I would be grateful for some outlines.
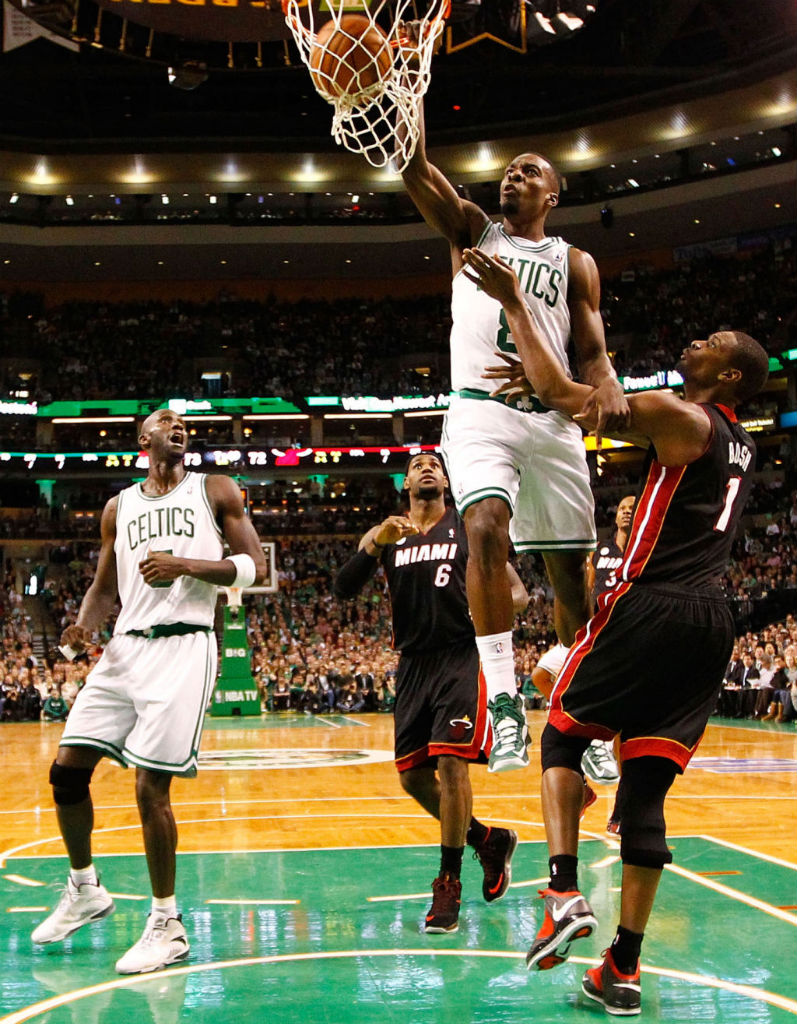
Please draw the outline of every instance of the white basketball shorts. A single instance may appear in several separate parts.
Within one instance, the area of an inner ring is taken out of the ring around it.
[[[469,506],[487,497],[498,497],[506,502],[511,511],[510,536],[517,551],[593,550],[596,545],[594,506],[582,433],[577,424],[559,412],[527,412],[507,407],[504,403],[486,398],[481,400],[453,395],[443,425],[442,448],[457,510],[462,516]]]
[[[217,660],[217,645],[214,633],[197,632],[184,635],[151,639],[121,635],[112,637],[75,701],[62,734],[61,745],[94,747],[125,766],[132,765],[182,776],[196,775],[198,751],[206,711],[215,685]]]

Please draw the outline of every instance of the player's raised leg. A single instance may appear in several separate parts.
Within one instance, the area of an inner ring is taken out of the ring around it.
[[[514,615],[512,588],[506,570],[509,547],[509,508],[503,500],[492,496],[470,505],[464,516],[468,534],[469,554],[466,578],[468,601],[476,632],[476,641],[487,686],[488,706],[492,717],[494,738],[489,763],[491,773],[529,765],[528,746],[530,741],[522,698],[517,692],[512,635]]]

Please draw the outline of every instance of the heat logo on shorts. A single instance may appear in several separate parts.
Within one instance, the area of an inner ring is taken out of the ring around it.
[[[468,731],[473,729],[473,725],[468,716],[461,718],[457,718],[450,720],[449,738],[454,741],[458,741],[462,740]]]

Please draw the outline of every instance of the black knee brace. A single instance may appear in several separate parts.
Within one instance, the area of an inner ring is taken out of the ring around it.
[[[664,803],[666,795],[678,771],[676,764],[665,758],[649,756],[629,759],[623,763],[621,781],[618,790],[618,806],[621,823],[621,858],[624,863],[637,866],[659,869],[672,862],[672,855],[667,846],[664,813]]]
[[[549,723],[544,728],[541,739],[541,758],[543,771],[553,767],[565,767],[583,776],[581,765],[581,758],[590,741],[586,738],[566,735]]]
[[[63,766],[54,761],[50,769],[49,780],[53,788],[53,794],[56,805],[63,806],[78,804],[89,797],[89,785],[94,769],[90,768],[85,769]]]

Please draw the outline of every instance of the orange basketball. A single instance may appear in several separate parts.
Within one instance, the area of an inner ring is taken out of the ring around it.
[[[327,22],[320,28],[310,51],[309,66],[313,81],[318,91],[326,97],[334,99],[344,96],[355,97],[384,78],[392,67],[392,52],[387,38],[380,28],[364,15],[344,14],[336,25],[334,19]]]

